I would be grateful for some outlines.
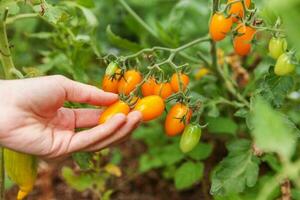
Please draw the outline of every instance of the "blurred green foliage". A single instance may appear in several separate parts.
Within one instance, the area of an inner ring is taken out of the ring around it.
[[[206,138],[191,153],[183,154],[178,147],[179,137],[171,138],[165,136],[161,119],[145,124],[134,133],[133,139],[142,141],[147,146],[147,150],[139,156],[139,173],[145,173],[150,170],[160,170],[163,178],[173,181],[175,187],[179,190],[188,189],[203,180],[207,158],[216,156],[213,150],[217,148],[212,141],[214,137],[226,140],[228,153],[210,172],[212,185],[211,192],[216,200],[276,199],[281,195],[277,179],[278,175],[290,178],[293,182],[292,197],[299,200],[299,176],[294,171],[299,172],[299,145],[295,136],[298,135],[300,123],[299,104],[300,100],[299,65],[294,76],[278,77],[273,72],[274,61],[268,56],[267,47],[269,39],[272,35],[268,32],[260,32],[257,37],[252,53],[246,58],[242,59],[242,67],[249,72],[249,82],[245,88],[239,86],[232,77],[232,69],[228,62],[228,55],[232,54],[232,35],[217,45],[225,53],[225,63],[222,67],[222,74],[213,69],[199,58],[204,57],[210,64],[212,57],[209,43],[195,46],[186,50],[175,58],[177,64],[189,63],[191,70],[191,98],[203,100],[203,116],[200,121],[209,125],[204,130]],[[16,67],[28,77],[56,74],[62,74],[75,80],[99,86],[107,64],[101,59],[104,55],[111,54],[118,56],[131,54],[141,49],[156,46],[177,47],[207,34],[212,2],[205,0],[126,0],[132,10],[151,28],[150,32],[139,22],[119,0],[75,0],[46,0],[45,9],[38,3],[33,5],[30,1],[1,0],[0,5],[0,14],[2,15],[6,6],[10,9],[7,24],[10,47]],[[300,0],[266,0],[262,1],[252,0],[257,8],[257,15],[265,21],[263,25],[273,28],[279,18],[282,24],[279,28],[285,30],[289,45],[289,50],[299,52],[300,46],[300,30],[298,26],[300,17]],[[83,171],[78,175],[68,168],[63,168],[63,176],[71,186],[81,191],[95,184],[103,191],[107,189],[104,184],[111,177],[111,173],[118,174],[116,167],[98,174],[103,166],[95,165],[92,155],[79,153],[73,157]],[[202,65],[212,70],[210,74],[198,80],[192,75]],[[250,109],[244,106],[233,97],[237,92],[250,101]],[[117,164],[121,163],[121,151],[115,150],[112,155],[111,163]],[[223,82],[222,75],[232,82],[236,93],[228,92],[228,82]],[[255,152],[254,142],[265,155],[260,155]],[[261,164],[266,165],[263,173],[259,173]],[[86,169],[93,169],[93,173],[84,173]],[[108,189],[107,200],[112,191]],[[143,68],[145,63],[141,62],[139,67]],[[157,54],[162,57],[167,57],[162,53]],[[65,106],[78,106],[70,103]],[[261,60],[253,67],[257,59]],[[0,79],[4,73],[0,70]],[[257,100],[259,95],[264,100]],[[34,15],[25,17],[29,13]]]

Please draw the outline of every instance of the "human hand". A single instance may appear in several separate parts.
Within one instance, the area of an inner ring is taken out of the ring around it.
[[[47,158],[55,158],[68,155],[73,152],[80,151],[96,151],[122,140],[131,132],[136,128],[141,120],[141,113],[136,111],[130,113],[126,116],[123,114],[118,114],[113,117],[104,124],[98,125],[98,118],[101,113],[101,109],[71,109],[62,107],[65,101],[84,103],[100,106],[107,106],[117,101],[118,97],[116,94],[108,93],[94,87],[73,81],[62,76],[52,76],[19,80],[0,81],[0,144],[5,147],[18,151],[35,155]],[[88,127],[94,127],[94,128],[75,133],[75,128],[86,128]]]

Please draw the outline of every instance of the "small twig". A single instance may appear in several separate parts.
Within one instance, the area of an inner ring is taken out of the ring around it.
[[[39,17],[39,14],[37,13],[27,13],[23,14],[20,14],[13,17],[11,17],[7,18],[6,23],[7,24],[11,24],[18,20],[22,19],[31,18]]]
[[[291,185],[289,179],[285,179],[281,185],[281,190],[282,196],[281,200],[291,200]]]

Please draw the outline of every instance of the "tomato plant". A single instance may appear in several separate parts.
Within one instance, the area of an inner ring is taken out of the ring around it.
[[[184,129],[186,125],[189,121],[192,113],[191,114],[191,110],[185,105],[180,103],[176,103],[169,111],[165,121],[165,128],[166,134],[170,136],[174,136],[180,134]]]
[[[135,104],[134,110],[140,111],[141,112],[143,117],[143,121],[149,121],[154,119],[158,117],[163,113],[165,106],[163,99],[159,96],[155,95],[151,95],[143,98],[137,101],[136,106]]]
[[[154,88],[154,94],[160,96],[164,99],[168,98],[171,94],[172,95],[173,92],[172,87],[170,83],[159,83],[161,84],[157,84]]]
[[[180,140],[180,147],[182,151],[182,152],[186,153],[194,149],[197,145],[200,139],[201,135],[201,129],[200,125],[196,124],[190,124],[186,126]]]
[[[290,55],[286,53],[280,55],[276,62],[276,64],[274,70],[275,74],[279,76],[287,75],[291,73],[295,70],[295,66],[293,62],[292,64],[292,60]]]
[[[122,101],[118,101],[116,102],[105,109],[101,115],[99,119],[99,124],[101,124],[105,123],[105,122],[116,114],[121,113],[127,115],[129,113],[130,109],[130,107],[126,104],[127,103]]]
[[[242,1],[228,0],[228,4],[230,4],[230,7],[229,14],[233,16],[232,17],[233,22],[237,22],[240,19],[244,18],[244,12],[245,14],[243,3]],[[248,8],[249,8],[251,4],[251,0],[245,0],[244,3],[245,3],[245,7]]]
[[[218,41],[223,40],[226,36],[226,35],[230,30],[232,26],[232,19],[229,17],[225,18],[227,17],[223,14],[219,13],[215,13],[212,17],[210,24],[209,31],[211,37],[214,41]]]
[[[285,38],[272,37],[269,43],[269,53],[272,58],[276,59],[281,55],[287,50],[287,42]]]
[[[148,96],[153,95],[155,94],[154,89],[155,89],[157,85],[156,80],[152,77],[145,81],[144,85],[143,83],[141,90],[142,88],[142,92],[143,96]]]
[[[139,72],[138,72],[134,70],[130,70],[126,72],[123,77],[121,77],[120,81],[118,83],[118,91],[119,93],[123,93],[127,95],[135,88],[136,84],[140,83],[142,81],[142,77]]]
[[[0,79],[26,78],[56,74],[61,74],[76,81],[94,85],[106,91],[118,94],[120,100],[104,108],[65,101],[64,107],[72,109],[85,108],[104,109],[97,122],[101,124],[118,113],[128,114],[136,109],[142,113],[143,121],[131,138],[123,139],[123,144],[96,152],[77,152],[59,166],[43,162],[37,176],[38,184],[52,182],[51,188],[45,192],[43,186],[34,188],[28,199],[68,199],[68,195],[73,199],[123,199],[125,192],[128,199],[169,199],[194,199],[201,196],[206,199],[232,200],[300,199],[299,174],[300,170],[299,135],[300,119],[299,104],[300,100],[299,63],[300,55],[299,2],[295,0],[280,1],[270,0],[228,0],[150,1],[124,0],[104,1],[88,0],[84,1],[54,0],[21,1],[7,0],[0,2]],[[7,187],[6,198],[16,195],[16,191]],[[37,170],[22,170],[18,167],[16,171],[27,175]],[[8,160],[6,168],[11,168],[16,161]],[[22,187],[17,176],[10,175],[12,179]],[[35,156],[25,155],[33,160]],[[0,200],[3,192],[0,186]],[[45,181],[45,173],[50,180]],[[53,166],[59,169],[52,170]]]

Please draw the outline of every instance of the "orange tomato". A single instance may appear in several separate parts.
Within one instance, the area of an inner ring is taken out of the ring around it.
[[[210,22],[209,31],[211,37],[214,41],[218,41],[223,40],[226,36],[227,33],[231,30],[232,24],[232,19],[230,18],[226,18],[226,16],[224,14],[220,13],[215,13],[212,17]]]
[[[152,77],[150,78],[143,84],[141,88],[143,96],[147,96],[154,95],[154,88],[157,84],[155,79]]]
[[[143,121],[149,121],[154,119],[160,116],[164,112],[165,106],[163,99],[159,96],[155,95],[151,95],[143,98],[139,100],[135,106],[134,110],[139,111],[141,112],[143,117]]]
[[[119,113],[122,113],[126,115],[130,112],[130,107],[124,102],[120,100],[119,100],[105,109],[103,113],[101,115],[99,119],[99,124],[103,124],[104,123],[113,116]]]
[[[179,90],[179,83],[177,74],[176,73],[172,75],[171,80],[171,86],[174,92],[178,92]],[[180,73],[180,75],[179,75],[181,82],[182,80],[182,84],[183,88],[182,88],[184,91],[189,83],[189,77],[187,75]]]
[[[125,72],[123,77],[121,79],[118,84],[118,91],[120,94],[122,93],[126,95],[130,94],[130,92],[134,90],[137,84],[138,84],[142,81],[142,77],[140,73],[138,71],[134,70],[130,70],[126,72]]]
[[[255,34],[256,30],[253,28],[249,26],[243,25],[245,24],[240,24],[238,27],[238,36],[235,37],[233,41],[233,45],[236,53],[241,56],[244,56],[248,54],[251,50],[251,42]]]
[[[238,21],[238,18],[243,18],[244,16],[244,10],[242,2],[237,2],[230,5],[229,14],[231,15],[235,15],[232,18],[233,23]],[[251,0],[246,0],[245,3],[247,8],[249,8],[251,4]],[[228,3],[235,1],[236,0],[228,0]]]
[[[192,111],[185,105],[180,103],[177,103],[172,107],[167,115],[165,122],[165,131],[168,136],[174,136],[180,134],[184,129],[186,125],[187,124],[188,124],[190,119],[192,115]],[[185,122],[183,119],[185,116]]]
[[[105,75],[102,82],[102,89],[107,92],[118,93],[118,80],[115,78]]]
[[[163,98],[164,99],[168,98],[171,94],[172,95],[173,92],[172,87],[170,83],[161,83],[157,85],[154,88],[154,94],[159,96]]]

